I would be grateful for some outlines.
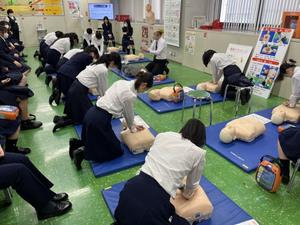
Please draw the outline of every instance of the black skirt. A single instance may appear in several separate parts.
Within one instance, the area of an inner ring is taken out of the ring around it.
[[[89,89],[82,84],[77,80],[75,80],[71,86],[66,97],[64,112],[75,124],[81,124],[86,113],[93,105],[91,101],[88,96]]]
[[[174,206],[170,202],[170,195],[161,187],[157,181],[150,176],[142,172],[141,173],[127,182],[120,194],[119,202],[114,215],[117,225],[125,225],[129,224],[140,225],[189,225],[189,223],[184,219],[176,215]],[[172,222],[169,221],[172,216]]]
[[[103,162],[112,160],[121,156],[123,153],[120,142],[116,136],[112,129],[111,121],[112,119],[112,115],[106,111],[96,106],[89,109],[85,116],[83,123],[82,134],[82,140],[85,146],[85,159],[94,161],[99,162]]]
[[[287,157],[289,159],[293,161],[298,161],[296,160],[300,158],[300,128],[289,128],[285,130],[279,135],[279,142],[284,153]]]
[[[0,119],[0,135],[6,137],[8,137],[14,134],[17,130],[20,125],[21,121],[18,117],[16,120],[12,120]]]
[[[59,61],[61,56],[61,53],[58,51],[54,49],[49,49],[47,53],[47,57],[46,62],[55,68]]]
[[[223,70],[224,79],[221,86],[221,90],[220,92],[221,96],[224,96],[226,87],[229,83],[230,84],[234,85],[234,83],[230,82],[230,76],[237,74],[241,74],[242,73],[239,67],[235,65],[230,65],[226,67]],[[236,93],[236,89],[233,87],[229,87],[228,90],[227,94],[227,98],[231,99],[235,99]]]
[[[11,85],[13,86],[3,87],[0,90],[0,104],[3,105],[10,105],[18,107],[19,105],[20,100],[23,100],[28,99],[28,98],[33,96],[34,94],[29,88],[25,87],[18,86],[16,85]]]

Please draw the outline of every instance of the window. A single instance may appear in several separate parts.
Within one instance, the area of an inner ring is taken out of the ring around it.
[[[160,21],[162,17],[162,5],[163,1],[161,0],[144,0],[143,14],[143,18],[146,19],[146,17],[145,8],[147,4],[151,4],[152,6],[152,11],[154,12],[155,18],[155,19]]]
[[[264,26],[272,26],[276,27],[281,25],[282,15],[283,11],[294,11],[299,10],[300,0],[222,0],[222,4],[220,18],[221,22],[224,22],[224,28],[232,30],[257,30]]]

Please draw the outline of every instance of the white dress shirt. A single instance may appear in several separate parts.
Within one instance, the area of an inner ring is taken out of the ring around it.
[[[183,193],[186,198],[190,198],[192,196],[195,189],[198,185],[204,169],[206,151],[198,147],[189,140],[182,138],[181,133],[169,132],[161,133],[156,136],[154,143],[146,157],[145,164],[142,166],[141,171],[147,174],[155,179],[171,197],[176,197],[176,190],[181,187],[183,178],[187,177],[185,189]]]
[[[131,128],[134,124],[134,103],[137,98],[137,92],[134,86],[135,82],[134,80],[132,81],[120,80],[113,83],[113,84],[106,92],[104,96],[99,99],[98,100],[96,104],[99,107],[105,110],[111,114],[115,117],[120,117],[123,115],[126,121],[128,127]]]
[[[56,32],[51,32],[47,34],[46,34],[45,38],[44,36],[45,43],[49,46],[54,43],[54,41],[58,40],[57,39],[57,37],[55,33]]]
[[[69,51],[70,49],[71,43],[70,45],[70,40],[67,36],[67,38],[62,38],[58,40],[54,43],[53,44],[50,48],[50,49],[54,49],[61,53],[62,55]]]
[[[74,48],[74,49],[69,50],[64,56],[64,58],[68,59],[68,60],[72,57],[78,53],[83,52],[83,49]]]
[[[209,64],[211,65],[212,75],[213,81],[216,85],[221,78],[222,78],[223,74],[223,69],[228,66],[231,65],[235,65],[235,62],[232,57],[223,53],[215,53],[212,57]]]
[[[103,38],[99,39],[96,38],[95,34],[93,34],[92,39],[92,45],[97,48],[99,55],[102,56],[104,51],[104,45]]]
[[[108,70],[105,64],[94,64],[96,65],[91,65],[86,67],[86,69],[79,73],[76,78],[85,86],[90,89],[96,89],[97,93],[96,94],[103,97],[108,87],[108,79],[107,81],[108,74]]]
[[[92,41],[92,35],[94,34],[89,34],[85,31],[83,35],[83,39],[87,42],[88,46],[90,46]]]
[[[289,106],[294,108],[300,99],[300,67],[296,67],[294,70],[294,74],[292,78],[291,77],[292,89],[292,93],[289,99]]]
[[[167,59],[167,42],[161,37],[158,41],[154,40],[151,45],[149,49],[149,52],[155,55],[156,57],[156,59],[161,59],[159,60],[166,59]],[[156,46],[156,42],[157,44],[157,49]]]

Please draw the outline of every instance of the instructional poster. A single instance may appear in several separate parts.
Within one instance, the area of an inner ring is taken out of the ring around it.
[[[143,27],[142,25],[142,39],[141,37],[142,42],[142,46],[145,47],[150,47],[150,44],[151,46],[153,36],[154,30],[153,26],[144,25]]]
[[[26,0],[13,0],[11,1],[6,1],[4,4],[3,2],[1,6],[5,11],[8,9],[13,9],[16,15],[21,16],[27,16],[44,15],[51,16],[60,15],[64,15],[63,0],[34,0],[30,1]]]
[[[196,33],[194,32],[186,31],[185,36],[185,44],[184,51],[189,54],[192,55],[194,55],[195,51],[196,39]]]
[[[254,94],[267,99],[270,95],[276,79],[279,73],[279,69],[284,59],[290,43],[294,31],[293,29],[277,28],[263,28],[260,34],[247,71],[246,76],[251,80],[254,85]]]
[[[164,18],[164,30],[165,34],[164,36],[166,40],[167,44],[174,46],[180,47],[180,28],[181,8],[181,0],[165,0],[165,4],[164,7],[165,11]]]
[[[226,55],[227,55],[231,56],[234,60],[236,64],[243,72],[247,63],[253,48],[252,46],[242,45],[229,43],[226,53]]]

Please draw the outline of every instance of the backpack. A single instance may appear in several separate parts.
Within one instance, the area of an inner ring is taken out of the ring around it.
[[[260,163],[256,171],[255,181],[256,179],[256,181],[261,187],[270,192],[275,192],[279,189],[281,182],[282,177],[281,168],[281,164],[279,160],[269,155],[265,155],[260,159]]]

